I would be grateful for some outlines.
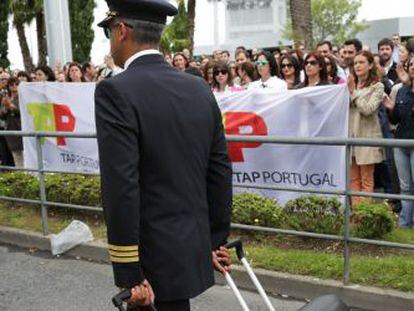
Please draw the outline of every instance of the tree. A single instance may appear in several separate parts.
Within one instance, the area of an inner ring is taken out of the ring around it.
[[[94,37],[94,32],[92,26],[94,20],[94,16],[95,0],[70,0],[69,3],[70,20],[73,57],[74,60],[80,63],[86,62],[90,60],[90,54]]]
[[[10,11],[13,15],[13,24],[16,29],[21,50],[23,58],[24,66],[26,71],[31,72],[34,66],[28,45],[26,36],[25,31],[25,24],[30,22],[36,16],[32,9],[31,2],[29,5],[29,1],[23,0],[10,0],[9,7]]]
[[[189,42],[189,46],[190,54],[193,55],[194,43],[195,20],[196,11],[195,13],[196,5],[196,0],[188,0],[187,4],[188,16],[187,30]]]
[[[365,22],[358,22],[357,19],[358,11],[361,5],[361,0],[312,0],[313,33],[315,42],[319,42],[328,39],[337,44],[341,44],[348,39],[356,36],[360,32],[368,28]]]
[[[190,41],[188,37],[188,16],[186,11],[185,6],[184,0],[179,0],[178,13],[170,24],[166,26],[160,44],[160,50],[163,52],[180,52],[185,48],[189,48],[190,44]]]
[[[10,63],[7,56],[8,56],[8,44],[7,40],[8,36],[9,21],[8,23],[9,5],[8,0],[5,0],[0,2],[0,66],[3,67],[7,67],[11,64]]]
[[[303,44],[306,48],[310,48],[312,45],[312,23],[311,4],[311,0],[289,0],[291,21],[292,37],[294,41],[296,46]]]

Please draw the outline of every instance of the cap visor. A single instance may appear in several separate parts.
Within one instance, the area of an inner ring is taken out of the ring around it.
[[[106,27],[110,24],[111,20],[115,17],[111,16],[107,16],[107,17],[96,25],[99,27]]]

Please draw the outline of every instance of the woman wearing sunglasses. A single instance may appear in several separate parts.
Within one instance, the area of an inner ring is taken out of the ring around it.
[[[379,106],[382,102],[384,94],[384,86],[379,80],[377,72],[377,67],[374,60],[374,56],[369,51],[360,51],[355,57],[351,73],[348,79],[348,86],[351,96],[351,100],[349,116],[349,137],[354,138],[383,138],[378,113]],[[370,192],[374,192],[374,169],[376,163],[381,163],[384,159],[384,153],[383,148],[377,147],[364,147],[354,146],[351,151],[352,160],[351,173],[351,190],[355,191]],[[352,207],[364,200],[369,201],[369,199],[363,199],[359,197],[352,197]]]
[[[318,52],[314,51],[309,53],[305,58],[304,63],[304,67],[305,77],[304,81],[298,85],[298,88],[313,86],[320,86],[327,85],[331,84],[328,79],[327,68],[324,57]]]
[[[283,56],[281,59],[281,76],[283,80],[287,82],[288,89],[293,89],[299,85],[300,83],[300,77],[301,71],[298,59],[295,57],[291,55],[286,55],[288,56]]]
[[[254,82],[250,83],[249,88],[250,89],[264,88],[268,88],[273,89],[277,91],[287,91],[287,83],[279,78],[278,79],[279,72],[277,64],[274,58],[269,52],[264,51],[258,54],[257,59],[255,63],[260,79]]]
[[[232,92],[244,90],[244,89],[238,86],[233,84],[233,78],[230,67],[226,63],[222,62],[219,62],[214,65],[213,70],[213,84],[212,82],[213,89],[213,93],[218,94],[228,92]]]

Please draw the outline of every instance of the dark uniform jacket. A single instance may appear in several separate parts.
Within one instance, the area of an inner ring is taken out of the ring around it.
[[[131,287],[142,282],[144,277],[150,282],[159,301],[186,299],[198,295],[214,283],[211,252],[226,242],[230,223],[232,190],[231,185],[232,172],[225,139],[220,110],[208,86],[202,79],[178,71],[166,63],[161,55],[146,55],[135,60],[125,72],[98,84],[95,95],[97,132],[99,148],[104,212],[107,225],[110,257],[113,263],[115,282],[118,287]]]

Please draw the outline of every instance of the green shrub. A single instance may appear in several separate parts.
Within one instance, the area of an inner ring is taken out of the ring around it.
[[[246,192],[244,193],[236,194],[233,198],[233,211],[232,222],[250,225],[255,225],[269,227],[279,227],[283,221],[283,210],[275,199],[268,198],[259,194]]]
[[[100,181],[99,176],[92,176],[69,174],[45,174],[46,197],[48,201],[91,206],[101,206],[101,201]],[[39,199],[39,179],[34,175],[21,172],[8,172],[0,174],[0,195],[28,199]]]
[[[12,172],[8,173],[4,173],[0,174],[0,196],[6,196],[19,198],[30,199],[39,199],[39,182],[37,178],[33,175],[21,172]]]
[[[341,208],[341,203],[337,198],[317,196],[302,196],[290,201],[285,205],[286,221],[287,226],[295,230],[331,234],[336,234],[340,233],[344,220],[343,212]]]
[[[390,210],[387,205],[383,204],[377,204],[362,202],[356,206],[352,216],[353,230],[353,234],[359,237],[372,239],[373,238],[381,238],[394,229],[394,219],[393,214]]]

